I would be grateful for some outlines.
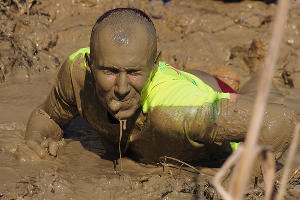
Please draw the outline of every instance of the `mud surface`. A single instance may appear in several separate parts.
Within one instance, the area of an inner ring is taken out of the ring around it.
[[[270,26],[276,6],[259,1],[244,1],[236,3],[226,3],[222,1],[204,0],[173,0],[165,4],[160,1],[118,0],[113,1],[107,0],[39,0],[26,2],[5,0],[0,2],[0,199],[146,199],[218,199],[216,192],[208,182],[217,169],[202,168],[200,176],[191,168],[179,169],[163,162],[158,166],[145,166],[126,158],[122,159],[122,172],[118,164],[115,170],[113,162],[100,158],[105,153],[97,133],[80,118],[73,121],[66,131],[66,144],[54,161],[21,162],[14,156],[18,146],[20,150],[26,150],[23,139],[26,122],[31,111],[46,98],[54,81],[57,70],[66,57],[81,47],[88,46],[90,31],[97,18],[106,10],[118,7],[134,6],[147,12],[153,18],[158,34],[159,48],[162,52],[160,59],[182,69],[199,69],[215,75],[237,89],[242,87],[261,67],[270,36]],[[276,71],[272,84],[279,92],[276,102],[283,103],[300,113],[299,97],[300,93],[300,41],[299,37],[300,25],[300,3],[293,1]],[[297,199],[300,194],[300,181],[297,175],[289,182],[287,199]],[[249,192],[248,199],[260,199],[264,195],[259,187]],[[300,161],[299,152],[293,166],[298,168]],[[247,88],[255,93],[255,86]]]

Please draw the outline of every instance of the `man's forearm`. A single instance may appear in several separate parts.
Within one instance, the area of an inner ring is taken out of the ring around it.
[[[46,113],[42,107],[37,107],[32,113],[29,119],[25,135],[25,139],[28,140],[33,140],[37,142],[41,142],[44,138],[48,138],[50,137],[54,139],[54,140],[58,140],[62,137],[63,133],[63,132],[60,126]]]
[[[244,140],[247,132],[247,128],[249,123],[252,111],[253,101],[251,97],[230,93],[230,99],[221,99],[218,104],[218,113],[216,117],[215,123],[216,131],[214,141],[217,142],[227,141],[234,142],[239,142]]]
[[[189,106],[173,107],[159,106],[152,109],[149,114],[151,126],[157,132],[161,134],[173,135],[177,137],[190,139],[195,142],[202,143],[225,142],[239,142],[245,139],[251,117],[254,98],[243,95],[233,95],[233,99],[222,99],[212,104],[207,104],[200,107],[187,107]],[[282,142],[288,145],[288,140],[291,135],[297,119],[296,113],[278,104],[268,104],[266,109],[259,139],[260,143],[269,145],[276,149],[282,149],[281,144]]]
[[[251,97],[243,95],[237,95],[234,101],[227,101],[225,100],[220,102],[219,108],[219,114],[216,120],[217,130],[215,136],[214,141],[232,141],[236,142],[243,141],[246,136],[250,122],[252,113],[252,108],[255,100]],[[269,103],[266,107],[262,124],[260,131],[259,142],[261,144],[270,146],[276,152],[281,152],[276,157],[285,151],[290,141],[296,124],[299,119],[299,115],[295,112],[280,104]]]
[[[247,130],[247,126],[249,119],[249,111],[251,108],[251,101],[244,97],[238,98],[236,94],[232,94],[230,99],[220,99],[212,104],[208,103],[198,107],[194,106],[160,106],[153,108],[150,112],[150,119],[152,127],[164,134],[169,134],[182,135],[179,137],[186,137],[200,143],[207,143],[227,141],[242,141],[244,138]]]

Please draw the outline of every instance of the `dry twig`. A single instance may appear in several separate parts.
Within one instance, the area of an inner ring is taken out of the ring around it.
[[[291,181],[295,176],[296,174],[297,176],[297,174],[300,170],[300,166],[295,170],[294,171],[292,175],[291,175],[288,181],[289,184]]]
[[[258,92],[255,99],[253,113],[247,135],[246,137],[244,149],[234,153],[225,163],[221,169],[214,178],[214,184],[220,194],[227,200],[237,200],[242,199],[250,176],[252,167],[257,153],[253,153],[253,151],[258,152],[257,148],[261,148],[257,143],[261,126],[270,89],[274,69],[277,59],[282,36],[283,34],[283,28],[286,22],[289,4],[289,0],[279,0],[278,6],[272,31],[272,36],[268,53],[265,59],[264,66],[258,85]],[[272,157],[271,155],[266,154],[267,156],[264,162],[265,170],[264,177],[266,182],[266,197],[271,198],[274,177],[274,173]],[[231,165],[239,156],[238,154],[242,154],[241,158],[235,169],[232,180],[231,191],[231,195],[223,189],[219,182],[223,173],[225,175],[225,170],[229,168]]]
[[[0,6],[3,6],[3,8],[7,7],[6,10],[9,10],[10,6],[13,4],[15,5],[18,11],[18,15],[23,15],[26,11],[28,16],[29,15],[29,11],[32,6],[35,2],[37,0],[26,0],[23,2],[22,2],[19,0],[10,0],[6,2],[1,2],[0,0]]]
[[[277,59],[282,36],[283,34],[284,26],[286,22],[289,4],[289,0],[279,0],[278,6],[272,31],[272,36],[268,53],[266,57],[262,74],[259,81],[258,90],[254,105],[254,110],[246,138],[245,143],[245,151],[242,156],[240,161],[237,166],[237,175],[233,182],[232,192],[231,192],[233,199],[237,200],[243,198],[248,180],[250,176],[252,165],[254,161],[253,150],[257,147],[257,143],[262,122],[269,93],[274,69]]]
[[[171,157],[167,156],[164,156],[160,158],[164,158],[165,163],[167,159],[172,160],[178,162],[182,164],[181,166],[182,168],[182,165],[185,165],[196,171],[199,175],[200,173],[200,171],[191,165],[190,165],[187,163],[178,159]]]
[[[244,150],[244,148],[242,144],[241,144],[238,149],[234,151],[230,157],[226,160],[222,167],[216,174],[213,179],[213,184],[218,192],[219,192],[224,199],[228,200],[232,200],[230,193],[229,193],[222,187],[221,182],[222,177],[224,177],[226,173],[226,171],[230,169],[233,165],[235,162],[235,161],[239,159]]]
[[[272,151],[268,150],[263,152],[264,161],[263,164],[263,173],[265,188],[265,199],[267,200],[271,199],[273,191],[274,182],[275,176],[275,160]]]
[[[275,200],[281,200],[284,196],[285,192],[288,182],[288,177],[290,168],[293,161],[293,159],[295,156],[299,139],[300,123],[298,123],[293,134],[293,139],[291,144],[289,148],[288,155],[285,166],[283,170],[283,174],[280,181],[280,185],[278,193]]]
[[[263,155],[263,161],[264,171],[263,171],[265,183],[265,196],[269,198],[271,197],[273,189],[273,184],[275,176],[275,162],[273,154],[270,149],[265,147],[260,146],[256,146],[258,147],[251,153],[253,153],[253,157],[255,157],[260,153],[264,154]],[[222,177],[224,177],[226,173],[235,163],[241,157],[245,150],[243,145],[240,145],[238,149],[234,151],[232,155],[228,158],[221,168],[214,177],[213,180],[213,184],[222,197],[227,200],[233,200],[233,199],[230,193],[228,192],[222,187],[221,182]],[[233,173],[233,180],[237,175],[237,170],[235,169]]]

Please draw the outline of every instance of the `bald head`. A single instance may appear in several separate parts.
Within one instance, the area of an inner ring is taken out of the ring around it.
[[[127,8],[118,8],[109,11],[103,14],[97,21],[92,30],[90,41],[91,53],[91,59],[94,60],[97,52],[96,48],[98,48],[100,42],[99,37],[104,31],[106,36],[105,40],[110,40],[110,44],[120,48],[125,47],[125,48],[131,45],[131,43],[141,42],[140,45],[147,45],[151,50],[151,59],[155,60],[156,53],[157,49],[156,31],[152,21],[145,13],[137,9]]]
[[[116,119],[128,119],[134,116],[139,107],[140,94],[153,68],[155,63],[157,43],[155,28],[150,18],[140,10],[128,8],[118,8],[107,12],[100,17],[93,28],[91,35],[90,48],[90,55],[85,54],[90,67],[90,70],[94,78],[97,96],[99,100]]]

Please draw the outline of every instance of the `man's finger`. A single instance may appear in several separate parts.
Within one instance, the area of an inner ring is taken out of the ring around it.
[[[44,147],[44,149],[49,147],[49,139],[45,139],[47,140],[43,140],[40,145],[43,149]]]
[[[49,143],[49,154],[53,156],[57,156],[57,150],[59,149],[59,145],[58,142],[52,141],[50,142]]]

